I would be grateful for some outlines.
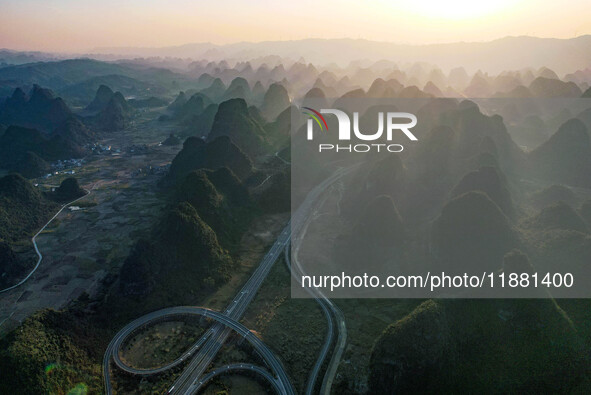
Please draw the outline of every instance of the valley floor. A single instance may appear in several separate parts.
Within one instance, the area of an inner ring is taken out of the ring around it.
[[[149,229],[160,213],[164,203],[156,185],[162,176],[160,168],[165,168],[179,151],[181,146],[166,147],[159,144],[170,132],[148,117],[134,121],[128,129],[100,142],[104,146],[112,146],[112,154],[88,155],[82,167],[73,168],[81,186],[90,191],[89,195],[75,204],[76,210],[65,209],[37,238],[37,243],[43,257],[40,267],[30,279],[21,286],[0,296],[0,335],[8,332],[37,310],[45,308],[59,309],[76,299],[85,292],[92,295],[98,291],[101,280],[108,274],[117,273],[134,242]],[[58,185],[68,175],[60,174],[47,179],[32,180],[40,189],[47,190]],[[141,144],[142,150],[133,149]]]

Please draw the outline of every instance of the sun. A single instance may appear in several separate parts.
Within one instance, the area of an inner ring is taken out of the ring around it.
[[[437,19],[460,20],[474,18],[480,18],[495,15],[515,4],[515,1],[507,0],[419,0],[411,1],[404,3],[409,12],[416,14],[418,16]]]

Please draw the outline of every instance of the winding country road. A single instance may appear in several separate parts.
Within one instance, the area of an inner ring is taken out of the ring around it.
[[[26,277],[16,284],[7,288],[0,290],[0,294],[9,291],[18,287],[25,283],[38,269],[43,259],[43,257],[37,245],[36,240],[37,236],[42,233],[53,220],[66,208],[72,204],[88,196],[92,192],[88,190],[85,190],[86,194],[68,203],[64,204],[56,214],[32,237],[32,242],[36,253],[38,257],[37,263],[33,269],[28,273]]]

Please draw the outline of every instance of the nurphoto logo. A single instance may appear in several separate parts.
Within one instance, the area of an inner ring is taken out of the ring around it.
[[[363,141],[374,141],[382,139],[385,131],[385,138],[387,142],[392,141],[394,137],[398,132],[402,132],[410,141],[418,141],[417,137],[410,131],[417,123],[417,117],[413,114],[405,112],[379,112],[377,115],[377,131],[372,131],[368,133],[360,130],[359,121],[360,119],[359,112],[353,112],[353,123],[350,117],[345,111],[337,109],[320,109],[320,112],[309,107],[303,107],[304,113],[310,117],[307,121],[307,140],[313,140],[315,124],[322,131],[328,132],[328,125],[326,119],[322,114],[329,114],[335,116],[338,123],[338,141],[352,141],[352,134],[355,139]],[[323,143],[319,145],[319,152],[329,151],[364,152],[375,151],[379,152],[383,150],[390,152],[401,152],[404,147],[400,144],[374,143],[370,144],[363,143],[357,144],[333,144]]]

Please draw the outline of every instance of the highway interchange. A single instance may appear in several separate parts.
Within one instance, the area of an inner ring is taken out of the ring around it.
[[[112,393],[112,387],[110,381],[110,373],[108,367],[110,360],[114,354],[119,352],[119,348],[126,339],[140,328],[145,327],[159,321],[174,318],[190,316],[201,316],[212,319],[226,327],[236,332],[245,338],[263,358],[276,376],[265,376],[268,377],[273,377],[273,386],[280,389],[280,393],[285,394],[295,394],[281,363],[273,353],[259,338],[243,325],[224,314],[216,311],[200,307],[186,306],[180,306],[160,310],[150,313],[137,319],[130,323],[121,330],[110,343],[105,354],[103,362],[104,366],[105,382],[105,388],[107,393]],[[191,383],[193,393],[201,386],[198,380],[194,383]],[[169,393],[177,392],[174,385]]]
[[[292,216],[292,220],[285,226],[250,278],[222,313],[200,307],[183,306],[164,309],[150,313],[131,322],[118,332],[108,346],[103,359],[103,370],[106,394],[112,394],[110,363],[112,358],[117,367],[129,373],[139,375],[150,375],[163,372],[189,360],[187,366],[169,389],[168,394],[195,394],[212,378],[221,374],[236,370],[248,370],[264,377],[278,393],[289,395],[296,393],[281,362],[261,340],[239,322],[248,306],[255,296],[274,264],[282,253],[285,253],[287,264],[292,267],[292,274],[298,276],[304,273],[295,255],[293,264],[290,260],[288,252],[293,233],[296,242],[292,249],[297,252],[311,218],[310,214],[325,190],[353,168],[340,169],[309,192],[305,200]],[[154,369],[136,369],[125,364],[118,355],[123,344],[140,330],[157,322],[175,317],[175,316],[199,315],[211,318],[216,322],[204,333],[200,339],[178,358],[165,366]],[[346,341],[346,329],[343,315],[337,307],[317,289],[307,290],[319,303],[327,319],[328,328],[324,344],[315,364],[310,373],[305,393],[312,394],[316,385],[318,375],[329,352],[336,330],[337,340],[321,386],[320,393],[329,393]],[[248,364],[231,364],[204,374],[232,331],[236,331],[252,344],[255,349],[262,357],[272,374],[264,368]]]

